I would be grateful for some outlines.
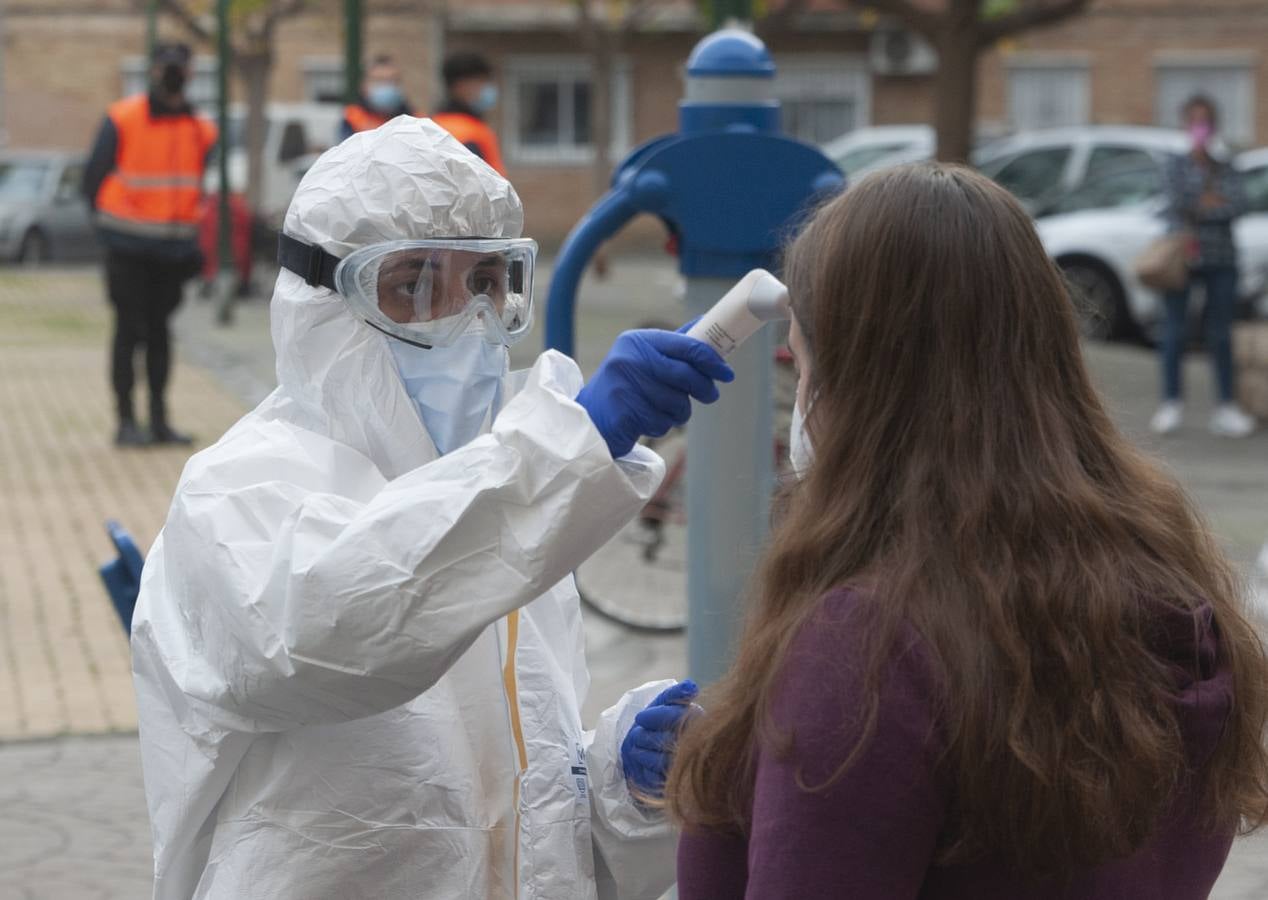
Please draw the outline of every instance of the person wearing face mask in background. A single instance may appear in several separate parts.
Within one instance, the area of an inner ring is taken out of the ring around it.
[[[472,52],[457,52],[445,60],[442,73],[446,91],[445,103],[431,118],[461,143],[505,177],[506,172],[496,135],[485,119],[498,104],[498,90],[493,78],[493,68],[483,56]]]
[[[116,395],[118,424],[115,441],[118,446],[137,446],[151,443],[190,444],[191,438],[171,427],[166,415],[165,392],[170,366],[168,320],[180,303],[184,283],[200,271],[203,259],[196,239],[204,211],[203,181],[208,157],[217,140],[216,125],[195,113],[184,94],[192,54],[185,44],[164,43],[155,46],[151,60],[149,92],[112,103],[96,137],[81,181],[81,191],[92,209],[105,252],[106,289],[116,317],[112,351],[112,383]],[[139,426],[133,409],[134,354],[138,346],[145,345],[150,407],[149,432]]]
[[[1203,286],[1205,295],[1206,345],[1214,369],[1218,404],[1209,424],[1212,434],[1228,437],[1244,437],[1255,431],[1255,420],[1242,411],[1235,402],[1235,373],[1231,342],[1231,330],[1236,308],[1239,274],[1232,222],[1246,211],[1247,203],[1241,175],[1217,148],[1215,137],[1219,118],[1214,102],[1201,95],[1189,99],[1182,108],[1183,123],[1193,145],[1190,154],[1173,159],[1166,171],[1167,220],[1169,233],[1189,233],[1192,237],[1189,250],[1190,282],[1181,290],[1166,294],[1164,331],[1161,346],[1163,401],[1150,423],[1153,432],[1164,435],[1176,432],[1182,426],[1182,360],[1187,338],[1190,292],[1195,281]]]
[[[390,55],[383,54],[375,57],[367,71],[358,102],[346,106],[339,130],[338,139],[342,141],[352,134],[372,130],[400,115],[414,115],[413,109],[403,93],[401,71]]]
[[[528,372],[510,373],[507,347],[531,331],[535,242],[522,236],[523,208],[511,185],[431,121],[402,117],[329,149],[303,177],[284,221],[271,314],[279,387],[213,446],[191,458],[146,565],[131,633],[145,783],[155,846],[155,897],[161,900],[268,898],[413,900],[656,900],[673,882],[675,835],[662,812],[637,801],[661,791],[679,724],[697,690],[691,682],[657,681],[632,689],[587,732],[580,719],[588,684],[579,599],[570,573],[644,507],[664,476],[664,463],[636,441],[686,422],[695,401],[712,402],[733,373],[709,345],[672,331],[626,332],[587,384],[572,359],[546,351]]]

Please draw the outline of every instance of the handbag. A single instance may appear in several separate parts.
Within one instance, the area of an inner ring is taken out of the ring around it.
[[[1153,241],[1134,262],[1134,272],[1139,281],[1148,288],[1164,292],[1178,291],[1185,288],[1190,278],[1190,261],[1193,236],[1187,230],[1165,235]]]

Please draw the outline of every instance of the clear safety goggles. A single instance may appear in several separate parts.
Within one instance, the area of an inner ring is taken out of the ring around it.
[[[527,334],[533,322],[532,288],[537,245],[532,239],[453,238],[389,242],[361,248],[340,261],[323,250],[282,234],[278,261],[313,284],[328,287],[341,295],[356,314],[374,328],[414,345],[447,346],[466,334],[480,334],[491,343],[513,344]]]

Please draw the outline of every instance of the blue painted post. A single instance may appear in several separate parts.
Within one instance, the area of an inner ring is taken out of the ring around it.
[[[762,42],[748,32],[729,28],[704,38],[691,53],[678,133],[657,138],[633,151],[615,173],[612,188],[574,228],[557,257],[546,309],[546,346],[573,354],[576,291],[585,267],[598,246],[641,212],[658,216],[679,240],[680,270],[687,279],[688,313],[701,314],[750,269],[777,269],[779,247],[799,214],[820,195],[841,189],[844,180],[839,170],[816,149],[781,135],[778,103],[773,97],[774,64]],[[712,407],[697,407],[688,429],[689,669],[700,682],[713,681],[727,666],[740,597],[745,591],[766,530],[773,461],[770,402],[773,349],[770,334],[758,334],[730,357],[738,376]]]
[[[772,479],[772,346],[769,330],[763,329],[729,357],[737,378],[714,405],[697,407],[688,428],[687,514],[688,518],[688,666],[690,676],[702,685],[716,681],[729,666],[740,606],[767,530]],[[762,42],[748,33],[723,31],[700,43],[688,60],[685,98],[680,105],[680,132],[685,135],[737,128],[752,132],[779,133],[779,107],[773,95],[774,64]],[[704,314],[735,282],[719,261],[684,259],[688,318]]]

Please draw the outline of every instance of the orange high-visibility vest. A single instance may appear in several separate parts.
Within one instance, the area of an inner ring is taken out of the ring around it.
[[[148,95],[139,95],[113,103],[107,112],[117,132],[116,167],[103,181],[96,198],[97,220],[103,227],[144,237],[175,239],[194,239],[203,213],[203,179],[207,155],[218,139],[216,126],[207,119],[193,115],[151,116]]]
[[[401,113],[393,113],[389,115],[382,115],[359,104],[345,106],[344,118],[354,133],[358,133],[375,129],[385,124]]]
[[[432,115],[433,121],[447,131],[461,143],[468,147],[504,177],[506,173],[496,136],[489,125],[477,117],[462,112],[443,112]]]

